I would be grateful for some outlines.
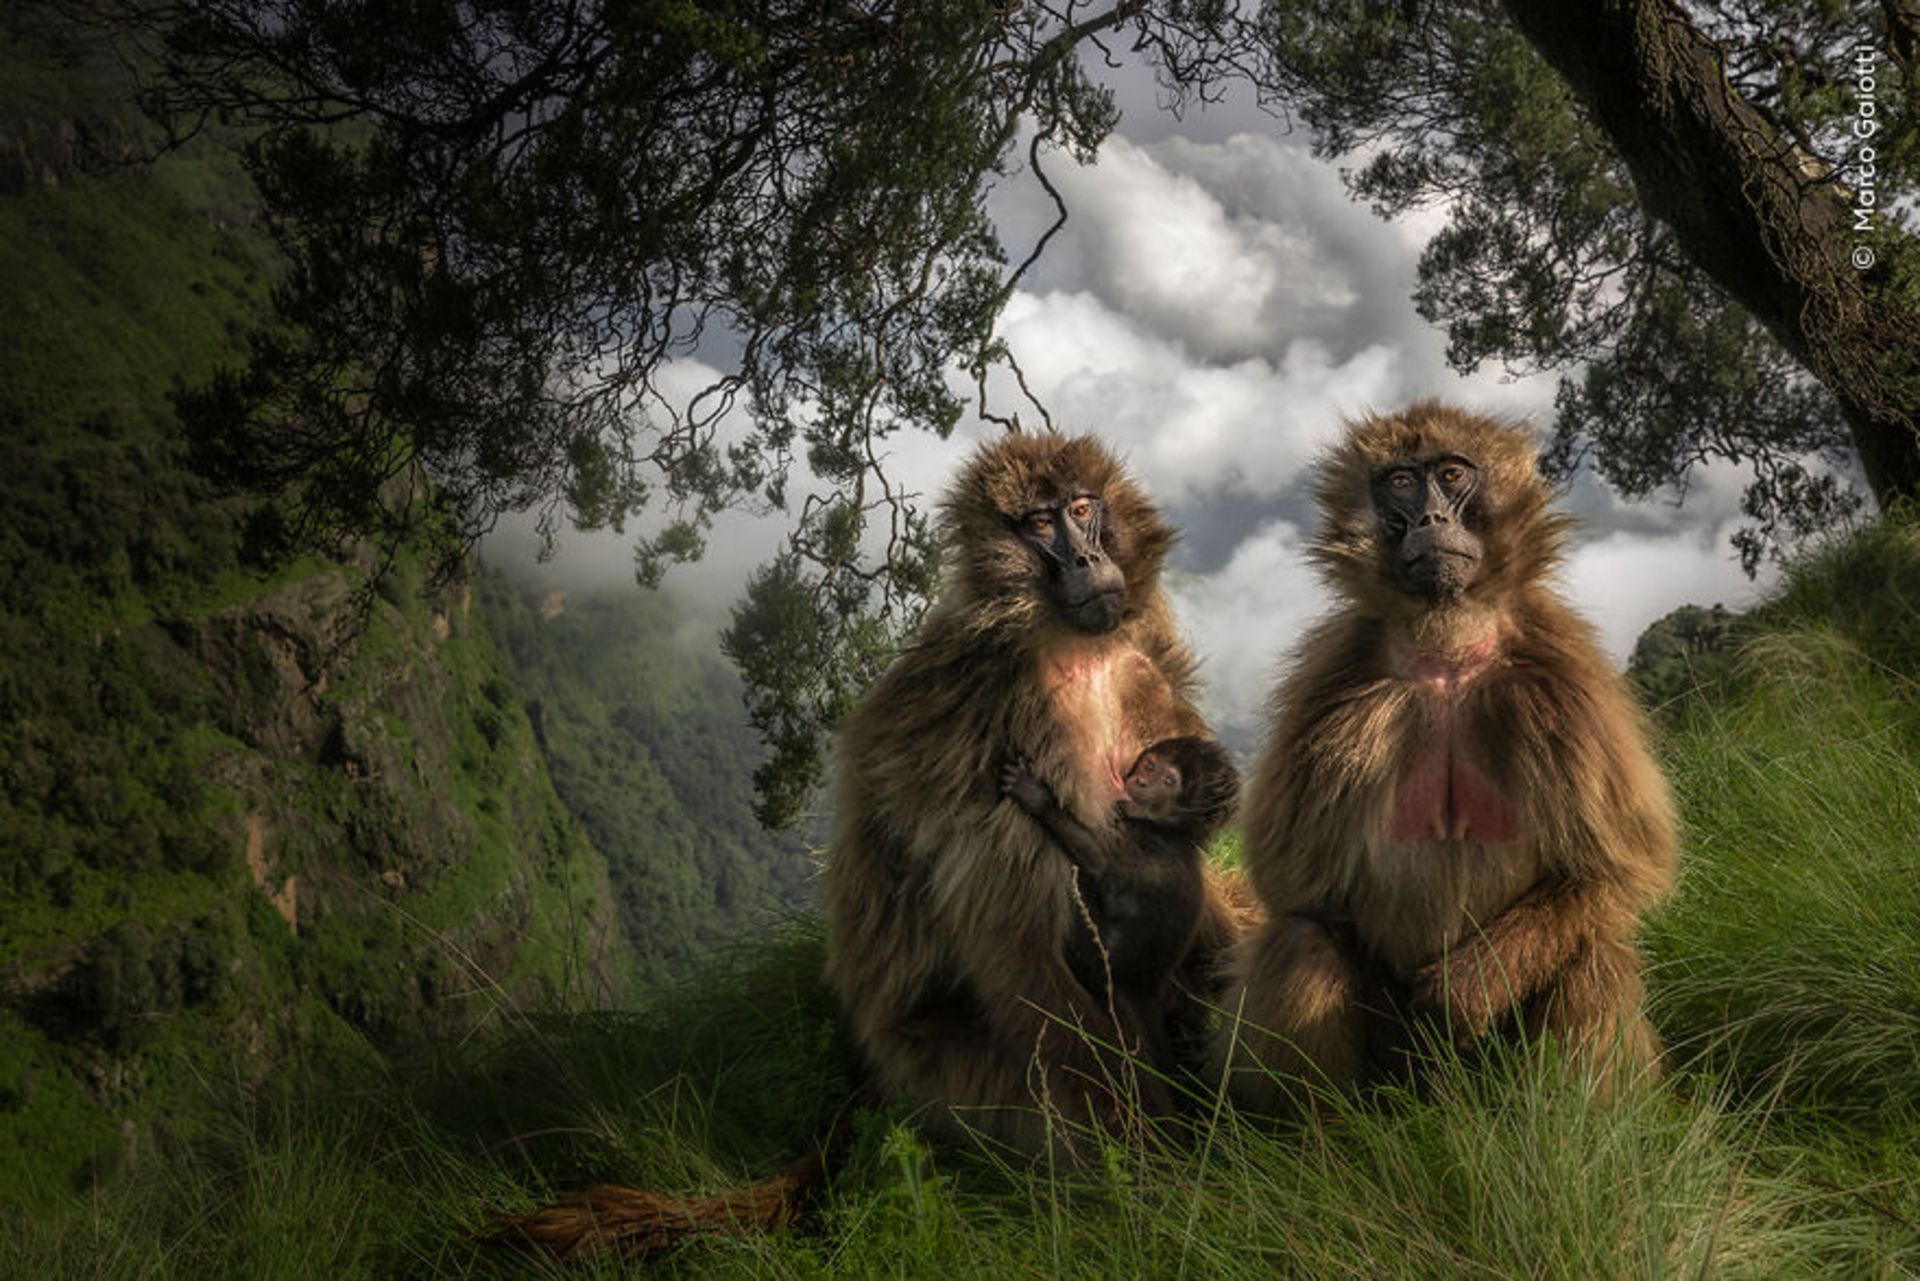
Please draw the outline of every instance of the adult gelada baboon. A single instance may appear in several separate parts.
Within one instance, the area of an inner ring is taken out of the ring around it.
[[[1250,777],[1242,827],[1246,868],[1270,918],[1243,947],[1235,993],[1234,1089],[1245,1102],[1272,1110],[1300,1100],[1286,1077],[1344,1086],[1406,1044],[1406,1019],[1468,1041],[1501,1025],[1554,1034],[1601,1074],[1652,1069],[1659,1043],[1643,1014],[1634,931],[1640,915],[1670,888],[1676,855],[1669,791],[1645,748],[1642,719],[1592,632],[1546,582],[1560,555],[1563,531],[1524,430],[1430,402],[1355,424],[1322,466],[1316,491],[1324,523],[1311,551],[1341,604],[1305,638],[1275,700],[1273,733]]]
[[[1149,743],[1206,730],[1191,703],[1193,659],[1177,635],[1158,577],[1173,534],[1112,455],[1094,438],[1010,435],[979,449],[944,503],[948,579],[917,636],[842,723],[838,752],[834,834],[826,870],[827,974],[879,1088],[929,1103],[934,1127],[951,1131],[957,1122],[1028,1152],[1041,1151],[1052,1132],[1046,1111],[1072,1122],[1112,1123],[1128,1111],[1123,1066],[1100,1047],[1141,1044],[1142,1036],[1075,977],[1064,953],[1074,913],[1070,867],[1039,822],[999,792],[999,772],[1007,759],[1023,760],[1067,810],[1089,827],[1106,824],[1128,767]],[[1206,922],[1185,962],[1189,995],[1225,943],[1229,917],[1210,883]]]
[[[1012,435],[980,449],[945,503],[949,579],[917,636],[841,725],[835,831],[826,873],[827,972],[872,1072],[872,1085],[929,1103],[936,1127],[952,1132],[957,1121],[1028,1152],[1073,1148],[1051,1119],[1109,1124],[1170,1095],[1114,1052],[1138,1052],[1203,1023],[1238,917],[1208,875],[1197,929],[1159,1011],[1141,1013],[1082,984],[1068,959],[1073,867],[1043,825],[1000,791],[1005,764],[1020,760],[1084,827],[1105,825],[1144,747],[1206,730],[1189,700],[1193,662],[1177,635],[1157,578],[1173,533],[1112,456],[1094,439]],[[787,1221],[820,1184],[825,1157],[846,1138],[839,1124],[815,1151],[772,1179],[714,1196],[680,1197],[606,1184],[492,1226],[488,1239],[572,1258],[603,1248],[639,1255],[669,1248],[697,1233],[763,1231]],[[1169,1028],[1140,1027],[1147,1016],[1168,1020]]]

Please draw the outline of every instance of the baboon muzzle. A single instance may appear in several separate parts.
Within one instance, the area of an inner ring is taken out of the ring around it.
[[[1457,525],[1414,527],[1403,540],[1401,562],[1403,580],[1408,587],[1425,596],[1444,598],[1459,594],[1471,581],[1481,558],[1479,539]]]
[[[1070,519],[1060,522],[1066,538],[1065,556],[1057,564],[1057,584],[1063,611],[1071,623],[1080,630],[1095,633],[1110,631],[1119,624],[1124,613],[1126,586],[1124,575],[1116,563],[1083,535]]]

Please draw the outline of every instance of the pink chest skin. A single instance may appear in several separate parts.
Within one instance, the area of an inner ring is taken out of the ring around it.
[[[1125,713],[1120,695],[1124,666],[1137,657],[1131,650],[1058,660],[1050,663],[1045,677],[1050,697],[1059,718],[1074,730],[1079,741],[1093,748],[1096,757],[1094,774],[1086,780],[1102,808],[1125,795],[1124,776],[1140,749],[1136,733]]]
[[[1515,840],[1520,834],[1515,813],[1484,766],[1464,708],[1466,688],[1492,665],[1497,649],[1492,641],[1465,651],[1447,655],[1413,654],[1397,674],[1417,688],[1425,705],[1424,733],[1400,769],[1387,834],[1396,843],[1455,842],[1497,844]]]

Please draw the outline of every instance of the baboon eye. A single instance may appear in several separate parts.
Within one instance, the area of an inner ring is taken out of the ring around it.
[[[1033,533],[1042,536],[1050,535],[1053,529],[1053,519],[1046,515],[1035,515],[1029,518],[1029,526]]]
[[[1389,486],[1395,493],[1406,493],[1414,487],[1415,479],[1411,471],[1401,470],[1393,473],[1389,479]]]
[[[1068,511],[1070,515],[1076,522],[1084,525],[1090,519],[1093,512],[1093,503],[1091,499],[1083,497],[1075,500],[1069,507]]]
[[[1441,469],[1439,476],[1442,484],[1450,488],[1457,487],[1465,478],[1466,473],[1464,468],[1458,464],[1448,464]]]

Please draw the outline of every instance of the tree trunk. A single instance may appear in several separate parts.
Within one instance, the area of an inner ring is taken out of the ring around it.
[[[1720,52],[1670,0],[1502,0],[1507,13],[1537,51],[1564,77],[1623,155],[1645,209],[1669,226],[1690,258],[1769,330],[1837,398],[1870,486],[1882,505],[1895,494],[1920,495],[1920,316],[1893,294],[1889,257],[1920,253],[1908,238],[1894,234],[1875,210],[1871,233],[1855,230],[1855,193],[1738,95],[1725,80]],[[1856,250],[1871,252],[1882,261],[1863,271],[1854,265]]]

